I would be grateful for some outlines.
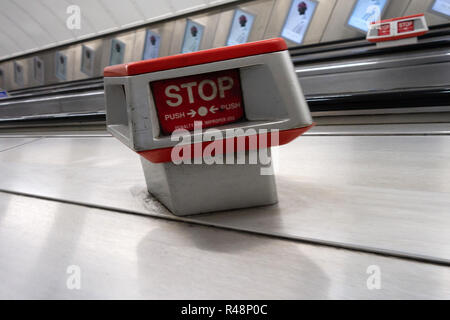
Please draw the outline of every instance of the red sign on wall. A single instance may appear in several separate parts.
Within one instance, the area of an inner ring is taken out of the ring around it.
[[[229,123],[236,122],[244,116],[243,103],[239,73],[238,69],[234,69],[210,73],[151,82],[151,87],[162,132],[165,134],[169,134],[178,129],[194,130],[194,121],[202,121],[202,128],[217,127]]]
[[[410,32],[414,31],[414,21],[412,20],[408,20],[410,21],[406,21],[398,22],[398,28],[397,26],[398,32],[399,33]]]
[[[390,35],[391,33],[390,28],[390,24],[385,24],[381,25],[378,29],[378,36],[383,36]]]

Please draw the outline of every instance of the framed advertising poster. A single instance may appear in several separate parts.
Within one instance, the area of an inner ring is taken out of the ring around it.
[[[358,0],[355,4],[347,21],[348,26],[359,31],[366,33],[368,32],[370,24],[377,21],[381,20],[381,18],[388,2],[388,0]]]
[[[142,60],[153,59],[158,57],[159,55],[160,41],[160,36],[156,33],[150,30],[147,30],[146,33],[144,47],[143,53]]]
[[[24,86],[24,72],[23,68],[21,64],[17,62],[14,62],[14,81],[17,85],[21,87]]]
[[[431,5],[429,10],[431,13],[439,15],[445,18],[450,19],[450,0],[435,0]]]
[[[44,73],[45,69],[44,68],[44,64],[43,60],[38,57],[34,57],[33,60],[33,77],[36,82],[42,85],[43,83],[44,85]]]
[[[61,53],[62,52],[57,52],[55,55],[55,75],[58,79],[62,80],[66,80],[67,76],[67,56]]]
[[[248,41],[248,38],[252,28],[255,16],[240,9],[236,9],[234,14],[230,28],[230,31],[228,36],[226,46],[235,45],[245,43]]]
[[[122,64],[124,60],[124,55],[126,46],[124,42],[121,41],[116,39],[112,39],[111,44],[110,58],[109,65],[113,65]]]
[[[181,53],[194,52],[199,50],[204,31],[204,26],[189,19],[187,19],[187,20],[184,37],[182,46]]]
[[[0,93],[5,86],[4,72],[3,69],[0,69]]]
[[[81,71],[84,73],[89,76],[93,76],[94,62],[94,54],[95,54],[94,50],[84,45],[83,44],[82,48]]]
[[[282,37],[297,44],[302,44],[317,7],[318,2],[314,0],[293,0],[287,15],[284,25],[282,29],[281,36]]]

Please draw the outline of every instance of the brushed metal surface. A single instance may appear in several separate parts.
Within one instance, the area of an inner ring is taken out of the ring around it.
[[[405,12],[408,7],[411,3],[411,0],[393,0],[395,1],[390,1],[389,5],[385,13],[383,18],[386,19],[401,17],[405,16],[404,12]]]
[[[6,79],[5,81],[6,76],[6,72],[5,68],[6,64],[5,63],[1,63],[3,64],[0,64],[0,89],[6,90]]]
[[[341,135],[368,136],[384,135],[387,136],[412,136],[416,135],[421,136],[446,135],[450,135],[450,123],[416,123],[412,125],[409,123],[375,124],[360,125],[356,124],[338,125],[317,125],[304,134],[304,136],[315,135],[340,136]],[[0,132],[0,138],[19,138],[42,137],[63,137],[68,138],[91,137],[112,137],[105,129],[99,130],[85,130],[81,131],[71,130],[59,130],[55,129],[42,131],[42,129],[37,129],[26,132],[20,132],[8,131]],[[4,141],[9,141],[5,139]]]
[[[317,126],[308,131],[305,135],[321,135],[325,136],[354,135],[366,136],[383,135],[387,136],[404,135],[417,135],[421,136],[432,135],[450,135],[450,123],[437,123],[435,124],[403,124],[381,125],[335,125]]]
[[[58,50],[47,52],[37,56],[41,59],[44,66],[44,84],[47,85],[65,82],[74,80],[74,75],[76,52],[76,46],[69,46]],[[61,79],[56,76],[56,56],[58,52],[66,56],[67,60],[66,71],[66,80]],[[31,69],[33,59],[29,57],[30,63],[30,67]],[[38,85],[34,80],[31,85],[34,86]]]
[[[152,163],[141,157],[142,166],[146,180],[147,188],[150,193],[176,216],[187,216],[195,214],[237,209],[276,204],[278,200],[274,176],[260,174],[265,170],[271,169],[261,163],[236,165],[232,164],[224,164],[210,165],[206,164],[192,165],[176,165],[172,163]],[[257,151],[253,150],[242,155],[248,161],[251,157],[258,158]]]
[[[54,53],[49,51],[39,56],[43,61],[44,67],[44,73],[45,85],[56,84],[60,81],[56,78],[55,73],[55,60]]]
[[[353,38],[364,37],[364,34],[348,27],[346,27],[347,20],[356,2],[356,0],[338,0],[329,19],[327,25],[323,34],[320,42],[326,42],[344,39],[349,39]]]
[[[421,13],[425,13],[426,20],[429,26],[432,26],[440,24],[445,24],[449,23],[448,17],[441,16],[435,13],[430,12],[429,10],[431,6],[436,0],[411,0],[411,2],[404,14],[409,15]]]
[[[8,90],[12,90],[13,86],[14,77],[13,70],[13,62],[11,61],[6,61],[8,62],[4,62],[1,64],[1,68],[3,76],[2,75],[3,81],[2,79],[3,84],[2,88]]]
[[[390,90],[394,88],[401,89],[415,87],[444,87],[450,85],[448,74],[450,67],[450,56],[447,49],[436,49],[430,50],[419,50],[412,52],[391,54],[387,56],[355,58],[345,61],[305,63],[296,66],[297,75],[305,94],[309,96],[350,92],[369,92],[375,90]],[[37,116],[41,114],[60,114],[64,112],[96,112],[104,110],[104,98],[99,83],[95,83],[93,89],[100,91],[85,93],[73,93],[68,97],[55,95],[56,85],[40,89],[25,89],[13,93],[17,98],[13,100],[5,99],[0,100],[0,119],[14,119],[22,117]],[[51,83],[54,76],[54,57],[51,53],[40,56],[44,65],[45,81]],[[142,55],[142,41],[145,34],[145,29],[140,29],[136,34],[136,39],[133,54],[137,57]],[[80,65],[81,45],[73,48],[76,62],[72,67],[75,71],[75,77],[81,77]],[[90,85],[89,79],[73,85],[60,85],[62,89],[79,89],[88,90]],[[12,63],[6,63],[1,66],[4,70],[6,84],[13,76],[13,68]],[[393,109],[370,110],[369,113],[380,113],[393,112],[406,113],[417,112],[410,109],[402,108],[397,111]],[[95,52],[95,72],[101,73],[98,62],[102,55],[98,54],[101,48],[99,46]],[[303,60],[307,56],[314,59],[327,58],[324,53],[302,55]],[[362,114],[369,111],[338,111],[339,114]],[[168,23],[159,29],[167,33],[172,23]],[[421,122],[427,122],[432,121],[429,116],[419,116]],[[394,122],[405,122],[403,115],[396,118]],[[161,50],[168,50],[169,42],[162,44]],[[424,111],[437,111],[432,108],[425,108]],[[41,98],[40,96],[50,94],[54,96]],[[366,119],[359,123],[366,123],[372,119]],[[94,45],[100,45],[102,40],[98,40]],[[316,112],[315,116],[324,116]],[[437,115],[438,120],[442,120],[441,116]],[[31,63],[34,59],[27,59]]]
[[[118,213],[72,205],[0,193],[0,298],[5,299],[177,299],[427,299],[448,299],[450,295],[450,268],[319,246],[310,245],[242,233]],[[370,275],[366,272],[371,265],[380,269],[381,290],[368,290],[367,282]],[[74,274],[70,267],[79,268],[80,290],[69,290],[67,283]]]
[[[450,262],[450,142],[450,136],[375,136],[371,137],[357,136],[336,137],[304,136],[292,143],[279,149],[277,180],[279,204],[274,206],[193,216],[183,219],[188,221],[292,238],[310,240],[335,245],[423,258],[446,263]],[[143,175],[138,156],[114,139],[107,137],[97,138],[46,138],[0,154],[0,189],[36,195],[130,212],[161,216],[176,220],[162,205],[147,194]]]
[[[380,123],[380,126],[391,126],[397,124],[401,124],[404,126],[410,125],[411,129],[414,130],[416,126],[411,126],[415,121],[408,122],[409,118],[407,117],[421,114],[436,115],[440,114],[444,114],[450,112],[450,106],[442,106],[440,107],[417,107],[407,108],[407,112],[402,108],[383,109],[351,110],[323,111],[315,112],[311,113],[316,117],[322,117],[345,116],[349,117],[356,116],[366,116],[370,115],[377,116],[384,116],[387,118],[392,115],[402,115],[405,121],[396,123]],[[433,121],[428,122],[423,121],[423,125],[429,126],[429,129],[432,133],[434,125],[440,125],[437,123],[433,124]],[[441,118],[441,121],[434,121],[435,122],[439,122],[444,125],[447,125],[448,122]],[[365,126],[361,126],[362,130]],[[437,116],[436,119],[440,119]]]
[[[27,98],[19,100],[7,101],[0,101],[0,121],[13,120],[38,119],[44,116],[48,116],[52,117],[63,116],[71,114],[86,114],[100,112],[104,113],[104,97],[103,90],[96,90],[94,91],[77,93],[75,94],[65,94]]]
[[[43,55],[36,55],[30,58],[30,69],[31,67],[29,74],[30,76],[29,87],[40,86],[41,86],[45,84],[45,66],[43,58]]]
[[[5,139],[0,139],[0,152],[6,151],[20,146],[37,140],[39,139],[39,137],[35,138],[15,137],[11,138]]]
[[[30,84],[31,68],[31,59],[18,59],[14,60],[8,64],[9,70],[9,76],[10,78],[8,83],[7,90],[11,90],[18,89],[26,87]],[[18,67],[20,71],[14,70]]]
[[[367,70],[389,69],[391,74],[396,74],[404,72],[402,68],[409,67],[416,67],[420,65],[425,65],[443,63],[443,69],[446,63],[450,62],[450,55],[447,48],[430,50],[429,52],[425,50],[405,53],[399,53],[389,56],[356,58],[349,60],[340,60],[335,62],[317,63],[304,64],[296,67],[296,71],[300,79],[310,76],[316,76],[326,74],[338,74],[345,81],[345,73]],[[421,75],[428,80],[433,80],[432,71],[430,75],[426,73]],[[445,78],[441,84],[449,84],[449,79]],[[444,68],[441,73],[445,76],[446,72]],[[427,86],[435,85],[431,81]],[[350,83],[348,83],[349,87],[348,90],[351,90]],[[415,77],[419,77],[418,73]]]
[[[431,108],[424,107],[428,110],[420,112],[420,108],[409,108],[401,110],[395,109],[383,109],[389,111],[384,114],[380,114],[380,109],[369,110],[365,110],[359,115],[354,112],[348,115],[343,111],[341,115],[339,112],[333,112],[331,116],[326,116],[326,112],[322,112],[317,115],[315,113],[311,113],[319,125],[389,125],[404,124],[412,126],[419,124],[431,124],[450,123],[450,116],[449,107],[437,107],[442,109],[441,111],[429,112]],[[428,134],[430,132],[424,132],[424,134]],[[431,133],[435,132],[433,128]]]
[[[434,86],[447,85],[449,81],[447,74],[450,69],[450,62],[444,62],[440,63],[435,63],[426,65],[408,66],[398,68],[398,72],[393,72],[389,69],[362,70],[343,74],[337,73],[300,77],[300,83],[304,91],[308,94],[336,94],[346,92],[350,92],[355,93],[359,92],[391,90],[409,88],[421,88],[428,86]]]

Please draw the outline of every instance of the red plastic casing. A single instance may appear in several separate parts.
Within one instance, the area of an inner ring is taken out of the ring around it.
[[[109,66],[104,69],[104,77],[118,77],[133,76],[143,74],[210,63],[226,60],[241,58],[256,55],[267,54],[287,50],[286,42],[281,38],[276,38],[226,47],[216,48],[187,53],[141,61],[118,65]],[[279,143],[273,144],[270,138],[271,134],[267,132],[267,140],[266,147],[287,144],[307,131],[315,125],[313,124],[305,127],[279,131]],[[171,156],[173,147],[166,148],[138,151],[141,156],[154,163],[172,162]],[[249,137],[246,137],[246,142],[243,150],[239,150],[237,146],[238,138],[231,138],[235,141],[233,152],[248,150],[252,149],[248,141]],[[210,140],[200,143],[202,150],[212,142]],[[223,150],[226,150],[227,139],[223,139]],[[192,151],[199,144],[191,144]],[[262,135],[257,134],[258,142]],[[194,152],[191,152],[191,158],[194,158]],[[256,148],[259,148],[259,142]]]
[[[368,39],[368,41],[374,43],[378,42],[382,42],[398,40],[410,38],[421,36],[427,33],[427,31],[420,31],[418,32],[405,34],[395,35],[397,36],[386,37],[375,39]],[[417,14],[408,16],[389,19],[375,22],[371,23],[373,24],[382,24],[403,20],[413,19],[415,18],[424,16],[424,14]],[[378,34],[381,36],[383,35]]]
[[[104,69],[104,77],[117,77],[130,76],[160,71],[191,66],[239,58],[287,50],[287,46],[284,40],[280,38],[276,38],[226,47],[216,48],[187,53],[141,61],[118,65],[109,66]]]

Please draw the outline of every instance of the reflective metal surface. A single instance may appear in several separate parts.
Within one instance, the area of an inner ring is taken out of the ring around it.
[[[12,137],[14,138],[2,139],[0,141],[0,152],[12,149],[37,140],[40,138],[30,138],[18,137],[16,138]]]
[[[150,14],[151,18],[134,21],[123,24],[115,18],[111,20],[121,26],[108,27],[100,21],[107,18],[108,10],[99,15],[100,8],[94,5],[93,14],[99,14],[95,23],[103,26],[95,32],[92,23],[88,22],[82,30],[64,30],[77,36],[73,38],[69,36],[65,41],[55,41],[44,46],[17,51],[14,55],[4,55],[6,66],[4,66],[6,78],[3,82],[6,89],[12,90],[100,76],[104,67],[110,64],[111,39],[116,38],[125,44],[124,63],[142,59],[143,39],[147,28],[152,29],[161,36],[161,56],[180,53],[186,19],[191,19],[205,26],[205,33],[199,49],[205,49],[225,45],[234,11],[239,8],[256,16],[248,41],[253,41],[280,36],[291,1],[255,0],[253,1],[232,1],[228,3],[221,1],[213,1],[211,5],[195,5],[187,11],[178,11],[175,5],[160,5],[156,9],[150,4],[146,4],[141,14]],[[320,0],[301,46],[288,41],[288,46],[300,48],[306,45],[330,42],[338,45],[341,40],[358,39],[364,43],[365,34],[347,26],[347,20],[356,0]],[[420,13],[425,13],[429,26],[445,25],[449,23],[447,17],[431,12],[430,8],[434,0],[393,0],[388,2],[383,18],[390,18]],[[58,79],[55,75],[55,54],[60,51],[67,56],[68,72],[66,79]],[[94,53],[93,72],[81,72],[81,46],[90,47]],[[26,61],[26,72],[24,84],[15,84],[11,65],[15,60]],[[44,83],[33,78],[33,60],[36,56],[41,59],[45,68]],[[12,34],[9,39],[2,37],[5,48],[17,41]],[[38,15],[49,15],[42,7]],[[72,43],[76,41],[83,41],[77,44]],[[117,10],[121,7],[112,6]],[[127,15],[127,9],[122,14]],[[173,9],[176,13],[169,13]],[[34,28],[32,34],[37,32]]]
[[[378,252],[444,263],[450,262],[450,166],[450,136],[334,136],[304,136],[292,143],[279,149],[277,181],[280,204],[273,206],[194,216],[183,219],[192,222],[310,241],[372,252]],[[46,138],[0,154],[1,189],[129,212],[179,219],[173,216],[155,200],[147,195],[144,179],[137,155],[111,138]]]
[[[433,107],[443,107],[447,105],[450,67],[448,28],[443,27],[432,31],[416,45],[403,47],[393,51],[381,50],[360,41],[350,41],[345,43],[294,48],[289,51],[296,69],[298,78],[314,112],[329,111],[362,114],[369,110],[371,114],[396,109],[401,113],[412,113],[411,108],[426,107],[425,111],[431,111]],[[102,68],[110,62],[111,40],[100,39],[69,47],[63,52],[68,58],[67,76],[73,75],[73,79],[82,79],[82,81],[61,83],[55,76],[55,55],[51,52],[40,55],[46,86],[16,89],[10,92],[11,98],[0,100],[0,120],[26,119],[42,115],[60,115],[74,113],[104,112],[103,82],[100,76]],[[161,41],[160,55],[168,55],[170,50],[180,50],[181,44],[177,34],[182,37],[185,26],[185,19],[179,19],[178,22],[168,22],[151,29],[165,38]],[[222,21],[225,13],[233,15],[234,9],[220,13],[212,12],[196,16],[196,21],[208,25],[203,38],[211,47],[213,39],[224,42],[227,34],[224,25],[216,26],[218,19]],[[146,29],[142,28],[116,38],[125,45],[125,60],[138,60],[142,58]],[[88,75],[81,71],[83,48],[89,48],[93,57],[93,73],[97,78],[87,79]],[[14,75],[13,62],[1,64],[8,87],[14,86],[10,83]],[[19,63],[31,66],[25,74],[24,81],[32,76],[34,56]],[[402,117],[395,117],[394,123],[404,122]],[[420,116],[424,122],[431,122],[430,117]],[[70,93],[69,97],[55,95],[58,93]],[[262,4],[269,5],[271,1],[258,3],[260,10]],[[214,32],[219,33],[224,37],[214,37]],[[371,119],[366,119],[359,123],[370,123]],[[38,84],[32,79],[33,87]],[[177,32],[172,33],[175,24]],[[324,116],[316,112],[315,116]],[[381,99],[386,94],[391,96]]]
[[[423,88],[437,86],[449,86],[450,55],[447,48],[427,51],[419,50],[415,52],[411,51],[393,54],[388,57],[386,55],[377,57],[364,57],[324,63],[320,62],[300,65],[296,69],[299,80],[305,93],[309,95],[321,94],[346,93],[353,94],[358,92],[383,91],[410,88]]]
[[[74,114],[94,114],[100,112],[104,114],[105,110],[104,99],[104,94],[103,90],[84,91],[84,92],[49,95],[45,96],[27,97],[20,99],[9,101],[0,101],[0,122],[12,120],[37,119],[48,117],[62,117]]]
[[[1,63],[0,66],[0,88],[4,90],[6,89],[6,71],[7,71],[5,67],[8,65],[5,63]]]
[[[450,269],[445,267],[294,242],[199,226],[119,213],[0,193],[0,299],[114,299],[293,299],[448,299],[450,295]],[[380,271],[380,290],[369,290],[367,285],[370,267]],[[80,290],[69,289],[74,270],[79,270]]]
[[[416,135],[420,136],[431,135],[450,135],[450,124],[447,123],[422,124],[418,123],[413,125],[409,124],[376,125],[339,125],[335,126],[331,125],[323,126],[316,126],[304,135],[333,136],[379,136],[383,135],[388,136],[411,136]]]
[[[405,16],[417,13],[424,12],[427,22],[430,26],[432,26],[440,24],[449,23],[448,17],[441,16],[435,13],[430,12],[429,8],[432,6],[435,1],[436,0],[411,0],[410,4],[407,9],[404,13]]]
[[[5,64],[5,86],[7,90],[24,88],[29,85],[30,77],[31,63],[30,59],[17,59]]]

